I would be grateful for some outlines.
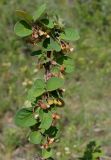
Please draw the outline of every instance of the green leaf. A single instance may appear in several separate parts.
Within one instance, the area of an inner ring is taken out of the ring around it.
[[[53,118],[52,117],[52,113],[49,111],[40,110],[40,118],[41,122],[40,127],[42,129],[46,129],[46,130],[51,126]]]
[[[32,108],[24,108],[20,109],[16,114],[15,117],[15,121],[16,125],[20,126],[21,127],[29,127],[35,125],[37,123],[35,119],[34,118],[32,110]]]
[[[99,158],[103,156],[103,154],[100,150],[100,152],[97,152],[93,153],[93,159],[91,160],[97,160],[98,158],[99,156]]]
[[[50,149],[45,150],[47,149],[43,149],[42,152],[42,156],[44,159],[51,158],[53,154],[52,150],[49,148]]]
[[[68,57],[68,58],[64,60],[64,65],[66,69],[65,70],[66,73],[72,73],[74,70],[74,63],[73,59],[72,59]]]
[[[31,35],[33,31],[32,30],[29,24],[27,23],[23,20],[19,21],[15,24],[14,31],[16,34],[17,35],[20,37],[25,37]]]
[[[39,8],[34,12],[33,17],[34,22],[35,21],[39,19],[44,13],[46,9],[46,4],[44,4],[39,7],[41,8]]]
[[[41,79],[37,79],[34,83],[31,89],[29,90],[27,98],[29,101],[32,101],[37,97],[41,96],[45,91],[45,81],[44,81]]]
[[[33,21],[33,18],[28,12],[20,10],[16,10],[16,15],[23,20],[24,20],[30,23]]]
[[[64,80],[60,78],[57,77],[54,77],[50,78],[47,82],[46,87],[47,91],[52,91],[62,87],[64,84]]]
[[[46,27],[51,29],[54,28],[54,24],[52,20],[50,19],[45,18],[40,21],[46,26]]]
[[[65,69],[66,74],[67,73],[70,73],[74,71],[74,60],[71,58],[67,56],[64,56],[60,57],[57,61],[57,63],[61,64],[59,65],[64,65]]]
[[[44,50],[49,51],[55,51],[59,52],[61,50],[61,46],[59,44],[56,40],[53,40],[53,38],[46,38],[43,42],[43,44]]]
[[[61,33],[60,38],[64,40],[71,41],[75,41],[79,39],[80,37],[78,31],[72,28],[68,28],[64,30],[64,33]]]
[[[42,51],[40,50],[36,50],[38,51],[33,51],[31,54],[31,56],[38,56],[38,57],[42,55]]]
[[[51,68],[51,72],[56,74],[60,72],[60,70],[58,66],[54,66]]]
[[[58,133],[58,129],[57,126],[52,126],[47,130],[45,131],[45,135],[46,134],[50,137],[56,137],[57,133]]]
[[[37,132],[38,131],[34,131],[30,133],[29,137],[29,141],[34,144],[40,144],[42,139],[42,137],[41,133]]]

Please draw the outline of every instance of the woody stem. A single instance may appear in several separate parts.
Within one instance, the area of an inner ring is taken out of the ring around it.
[[[49,74],[51,74],[50,71],[50,65],[51,65],[50,61],[44,64],[45,72],[45,81],[47,81],[51,75]],[[47,53],[47,58],[51,58],[51,52],[49,50]]]

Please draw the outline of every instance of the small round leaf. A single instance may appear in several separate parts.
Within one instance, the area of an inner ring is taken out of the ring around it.
[[[47,149],[43,149],[42,152],[42,157],[45,159],[51,158],[53,154],[52,150],[49,148],[50,149],[45,150]]]
[[[24,37],[28,36],[32,34],[32,30],[29,24],[27,23],[23,20],[19,21],[15,24],[14,31],[16,34],[17,35],[20,37]]]
[[[45,18],[40,21],[46,26],[46,27],[51,29],[54,28],[54,24],[52,20],[50,19]]]
[[[15,117],[15,121],[16,125],[20,126],[21,127],[28,127],[32,126],[36,124],[36,120],[35,120],[33,115],[32,108],[24,108],[20,109],[16,114]]]
[[[43,42],[43,44],[44,50],[49,51],[55,51],[59,52],[61,50],[61,46],[60,45],[57,41],[52,38],[46,38]]]
[[[65,72],[68,73],[70,73],[74,71],[74,63],[73,58],[72,60],[69,56],[68,58],[64,60],[64,65],[66,68]]]
[[[29,137],[29,141],[34,144],[40,144],[42,139],[42,137],[41,133],[37,132],[38,131],[34,131],[30,133]]]
[[[78,31],[72,28],[68,28],[64,30],[64,33],[61,33],[60,38],[64,40],[71,41],[75,41],[79,39],[80,37]]]
[[[74,60],[71,58],[67,56],[63,56],[57,59],[57,63],[61,64],[59,65],[64,65],[65,69],[66,74],[67,73],[70,73],[74,71]]]
[[[33,51],[31,54],[31,56],[38,56],[38,57],[42,55],[42,51],[40,50],[36,50],[38,51]]]
[[[27,98],[29,101],[32,101],[37,97],[41,96],[45,91],[45,81],[44,81],[41,79],[37,79],[34,83],[31,89],[29,90]]]
[[[39,19],[44,13],[46,9],[46,4],[41,5],[39,8],[36,8],[38,9],[34,12],[33,17],[34,22],[35,21]]]
[[[50,78],[47,82],[46,87],[47,91],[51,91],[61,88],[64,84],[64,80],[60,78],[56,77],[54,77]]]
[[[42,110],[40,112],[40,118],[41,122],[40,127],[42,129],[46,129],[46,130],[51,126],[53,118],[52,117],[52,113],[50,111],[46,111]]]

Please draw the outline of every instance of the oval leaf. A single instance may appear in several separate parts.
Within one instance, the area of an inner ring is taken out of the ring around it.
[[[44,50],[49,51],[54,51],[54,50],[58,52],[61,50],[61,46],[59,44],[56,40],[53,40],[53,38],[48,38],[44,40],[43,43]]]
[[[58,62],[59,64],[64,66],[65,67],[65,71],[66,73],[70,73],[74,71],[74,60],[71,58],[67,56],[63,56],[61,57],[57,60],[57,64]]]
[[[51,68],[51,72],[55,74],[57,74],[61,71],[60,70],[58,66],[55,66]]]
[[[62,87],[64,84],[64,80],[60,78],[57,77],[54,77],[50,78],[47,82],[46,87],[47,91],[52,91]]]
[[[20,109],[16,114],[15,117],[15,121],[16,125],[20,126],[21,127],[29,127],[34,125],[35,123],[36,125],[36,120],[35,120],[33,115],[32,108],[24,108]]]
[[[44,18],[46,19],[42,19],[41,21],[46,27],[51,29],[54,28],[54,24],[52,20],[50,19]]]
[[[45,150],[47,149],[43,149],[42,152],[42,157],[45,159],[47,159],[53,156],[53,153],[51,149],[49,148],[50,149]]]
[[[30,90],[29,90],[27,98],[28,100],[32,101],[37,97],[41,96],[45,91],[45,81],[41,80],[42,79],[37,79]]]
[[[40,133],[36,131],[32,132],[31,132],[29,136],[29,141],[34,144],[40,144],[42,139],[42,137],[41,133]]]
[[[74,28],[68,28],[64,30],[64,33],[61,33],[60,38],[64,40],[71,41],[75,41],[79,39],[80,37],[78,31],[73,29]]]
[[[38,51],[33,51],[31,54],[31,56],[38,56],[38,57],[42,55],[42,51],[40,50],[36,50]]]
[[[64,65],[66,69],[65,70],[66,73],[70,73],[74,71],[74,63],[73,59],[70,58],[70,57],[66,57],[68,58],[64,60]]]
[[[25,11],[20,10],[16,10],[16,15],[23,20],[24,20],[30,23],[33,21],[33,17],[28,13]]]
[[[46,111],[42,110],[40,112],[40,118],[41,122],[40,127],[42,129],[46,129],[46,130],[51,126],[53,118],[52,117],[52,113],[50,111]]]
[[[58,131],[59,131],[57,127],[58,126],[52,126],[47,130],[45,131],[45,135],[46,134],[50,137],[57,137]]]
[[[20,21],[15,24],[14,31],[16,34],[17,35],[20,37],[24,37],[28,36],[32,34],[32,31],[30,25],[28,24],[23,20]]]
[[[39,7],[41,8],[39,8],[34,12],[33,17],[34,22],[35,21],[39,19],[44,13],[46,9],[46,4],[44,4]]]

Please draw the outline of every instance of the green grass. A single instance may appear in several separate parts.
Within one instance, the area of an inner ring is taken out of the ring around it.
[[[91,140],[95,140],[101,144],[106,156],[111,158],[111,152],[110,154],[111,146],[110,142],[111,136],[110,122],[111,120],[110,115],[111,105],[110,101],[111,97],[111,47],[110,43],[111,39],[111,19],[110,8],[111,4],[110,0],[103,0],[85,1],[80,4],[78,0],[66,1],[65,0],[59,1],[47,1],[50,13],[55,12],[54,13],[58,12],[61,17],[69,24],[79,29],[81,38],[75,45],[75,51],[73,55],[75,66],[75,72],[71,75],[67,76],[65,97],[66,105],[60,112],[61,112],[63,118],[61,121],[61,140],[55,147],[55,156],[57,160],[77,160],[81,156],[82,156],[86,146]],[[17,19],[15,12],[16,9],[26,9],[30,11],[35,10],[33,9],[44,1],[16,0],[2,0],[0,3],[1,16],[0,29],[0,160],[18,160],[17,158],[28,160],[35,156],[39,153],[38,149],[28,143],[26,139],[28,132],[28,130],[21,129],[15,126],[13,119],[16,110],[26,104],[25,98],[28,89],[36,76],[39,76],[36,69],[34,69],[37,61],[29,57],[30,48],[13,33],[13,27]]]

